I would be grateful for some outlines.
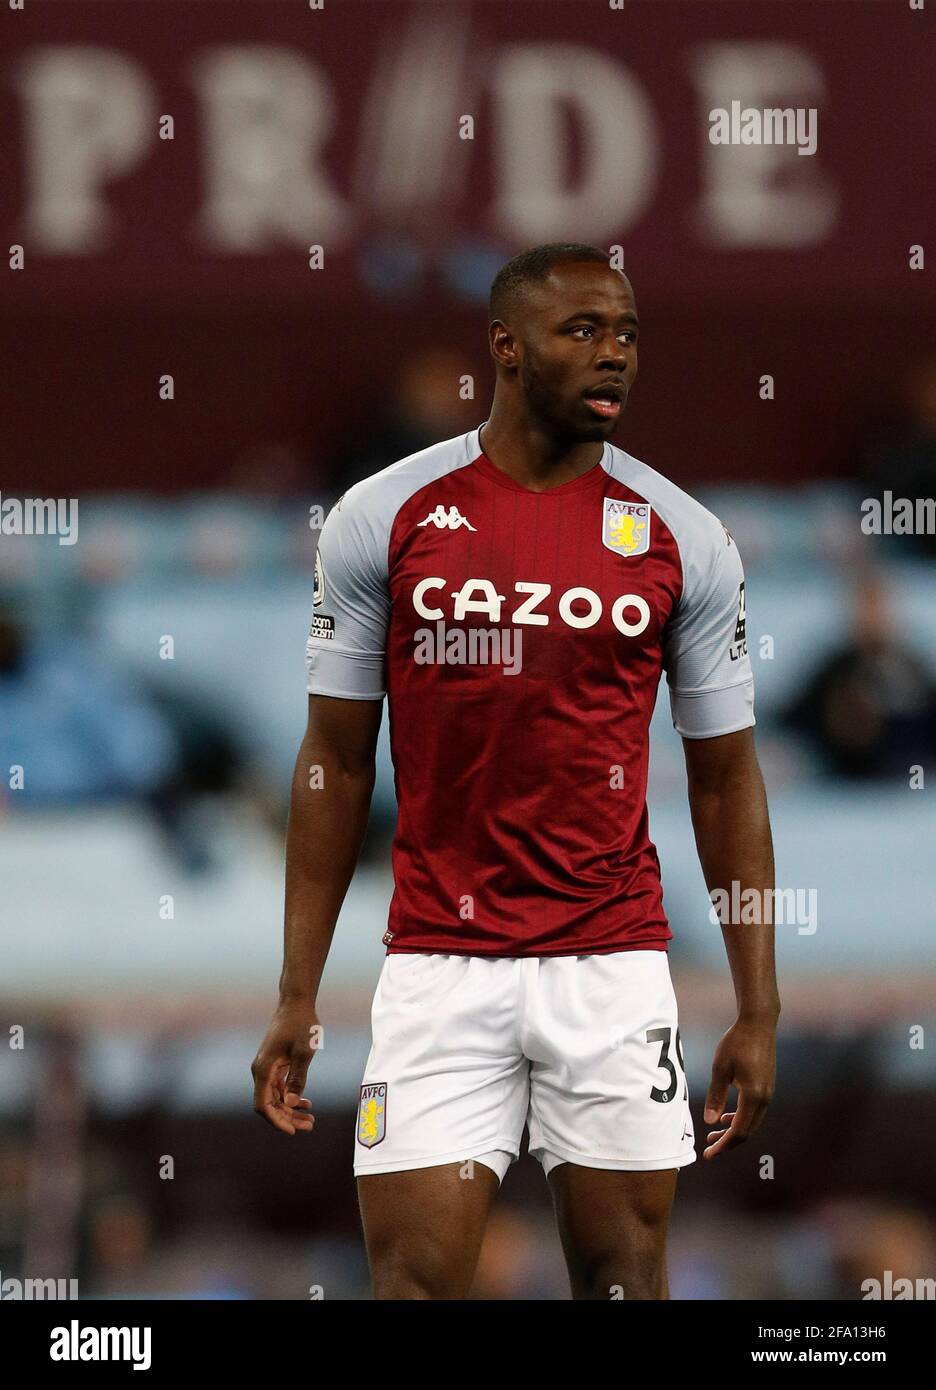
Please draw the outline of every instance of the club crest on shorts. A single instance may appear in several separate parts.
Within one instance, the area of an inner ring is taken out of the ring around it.
[[[386,1137],[387,1083],[373,1083],[366,1085],[362,1084],[357,1123],[357,1142],[367,1148],[373,1148]]]
[[[620,499],[604,497],[603,501],[602,542],[611,551],[625,557],[646,553],[649,549],[650,535],[651,507],[646,503],[633,503]]]

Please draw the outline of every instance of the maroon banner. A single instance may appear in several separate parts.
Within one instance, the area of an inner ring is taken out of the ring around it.
[[[714,398],[751,421],[758,405],[722,383],[725,363],[787,364],[801,402],[806,383],[793,364],[804,327],[820,328],[820,368],[839,401],[856,391],[882,347],[892,363],[920,352],[934,325],[933,275],[913,266],[936,222],[936,125],[932,118],[935,10],[896,0],[362,0],[240,0],[24,0],[23,10],[2,9],[0,205],[11,267],[0,283],[8,324],[35,343],[34,372],[68,374],[85,343],[110,381],[120,381],[137,354],[156,372],[181,321],[202,365],[210,351],[226,366],[202,387],[220,429],[250,430],[231,395],[243,395],[228,327],[235,320],[250,372],[282,377],[278,344],[290,339],[291,387],[270,386],[261,407],[300,430],[325,413],[324,435],[339,435],[343,423],[326,409],[345,369],[333,361],[301,373],[295,356],[366,344],[382,360],[400,349],[399,305],[428,332],[484,362],[483,290],[504,258],[536,242],[575,239],[618,248],[647,318],[648,346],[665,326],[667,374],[694,415]],[[831,467],[839,441],[813,421],[805,460],[768,427],[764,450],[745,463],[708,441],[687,466],[722,476]],[[49,453],[97,441],[84,475],[112,485],[128,470],[108,450],[85,386],[67,438],[39,422],[44,468],[57,468]],[[39,380],[25,369],[13,415],[35,417]],[[186,472],[196,482],[218,477],[223,464],[199,451]],[[135,457],[155,466],[149,427]]]
[[[936,139],[931,103],[936,67],[932,13],[888,0],[795,0],[791,3],[708,3],[704,0],[581,0],[458,4],[379,0],[326,0],[321,10],[299,0],[252,3],[26,0],[24,11],[4,13],[2,217],[5,229],[42,267],[47,292],[83,297],[106,285],[109,296],[231,293],[233,267],[237,295],[344,298],[357,253],[375,237],[403,236],[434,262],[467,239],[509,248],[570,237],[603,245],[621,244],[645,288],[656,296],[712,296],[730,283],[769,300],[790,294],[913,295],[907,249],[934,227]],[[711,111],[740,109],[814,111],[814,144],[712,144]],[[1,281],[4,295],[30,296],[29,275]],[[308,269],[309,246],[322,246],[327,273]]]

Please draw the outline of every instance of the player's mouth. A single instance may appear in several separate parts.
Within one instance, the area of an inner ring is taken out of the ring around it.
[[[605,419],[617,419],[623,407],[627,388],[616,384],[597,387],[584,393],[585,402],[593,412]]]

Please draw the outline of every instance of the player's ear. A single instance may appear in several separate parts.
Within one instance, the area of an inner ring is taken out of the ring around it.
[[[506,366],[513,367],[517,365],[518,361],[516,342],[512,331],[506,324],[499,320],[493,320],[489,327],[489,341],[491,354],[494,360]]]

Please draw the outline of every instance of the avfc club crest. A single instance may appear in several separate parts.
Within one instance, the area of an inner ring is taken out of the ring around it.
[[[605,497],[603,501],[602,542],[607,548],[624,557],[644,554],[648,551],[650,540],[651,506],[646,503],[633,503],[623,500]]]
[[[387,1113],[387,1083],[374,1083],[367,1085],[362,1084],[357,1123],[357,1142],[367,1148],[373,1148],[385,1138]]]

